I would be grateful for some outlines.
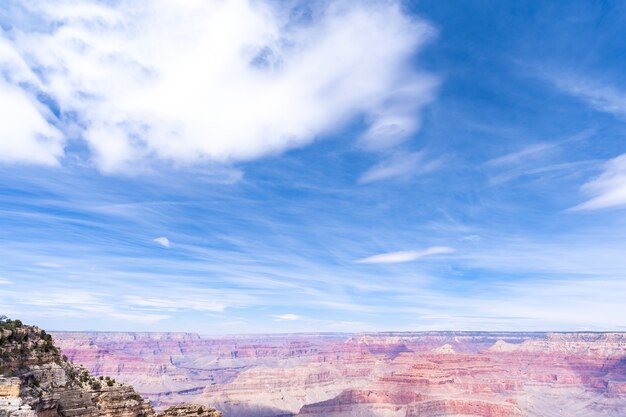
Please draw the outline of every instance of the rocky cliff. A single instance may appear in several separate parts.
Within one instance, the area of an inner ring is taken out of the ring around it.
[[[150,402],[137,393],[132,386],[118,382],[107,376],[92,376],[87,369],[69,362],[66,356],[61,354],[54,344],[52,336],[43,330],[36,327],[23,325],[19,320],[9,320],[3,317],[0,320],[0,417],[183,417],[187,416],[200,417],[221,417],[221,413],[212,408],[195,405],[180,405],[168,408],[157,415]]]

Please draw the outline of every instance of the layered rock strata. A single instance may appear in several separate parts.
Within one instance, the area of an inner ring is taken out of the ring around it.
[[[622,333],[549,333],[427,332],[422,333],[272,335],[205,338],[190,334],[108,333],[67,333],[55,335],[64,353],[96,374],[107,373],[122,381],[131,382],[161,408],[180,401],[215,405],[228,417],[306,416],[311,417],[433,417],[437,416],[528,417],[626,417],[626,335]]]
[[[200,406],[186,405],[157,414],[148,400],[136,392],[132,386],[117,382],[109,377],[91,375],[87,369],[70,363],[54,344],[52,337],[43,330],[33,326],[25,326],[20,322],[1,318],[0,323],[0,417],[181,417],[183,409],[195,413],[194,417],[220,417],[221,413],[212,408]]]

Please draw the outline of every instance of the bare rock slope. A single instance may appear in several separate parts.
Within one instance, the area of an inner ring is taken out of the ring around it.
[[[187,416],[200,417],[220,417],[221,413],[212,408],[195,405],[181,405],[169,408],[157,415],[149,401],[136,392],[132,386],[118,382],[107,376],[92,376],[87,369],[70,363],[54,344],[51,335],[34,326],[25,326],[18,320],[9,320],[3,317],[0,321],[0,417],[183,417]]]

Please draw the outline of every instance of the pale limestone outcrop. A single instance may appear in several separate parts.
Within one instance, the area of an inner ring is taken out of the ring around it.
[[[10,378],[0,377],[0,417],[36,417],[35,411],[28,405],[23,402],[20,396],[20,392],[21,384],[19,378]]]
[[[443,345],[438,347],[431,350],[430,353],[437,354],[447,355],[450,354],[455,354],[456,352],[453,347],[449,344],[445,344]]]

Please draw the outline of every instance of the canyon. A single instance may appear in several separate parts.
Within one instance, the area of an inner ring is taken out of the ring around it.
[[[194,403],[216,407],[227,417],[418,417],[444,416],[529,417],[583,416],[588,417],[626,417],[626,333],[543,333],[443,332],[352,334],[300,334],[205,337],[190,333],[102,333],[58,332],[53,334],[56,343],[69,360],[84,367],[93,375],[109,375],[122,382],[131,384],[159,410],[181,403]]]

